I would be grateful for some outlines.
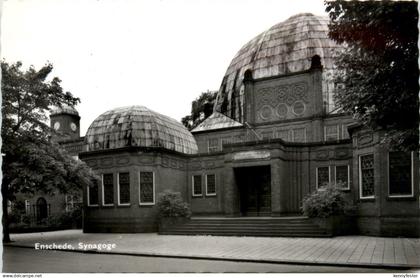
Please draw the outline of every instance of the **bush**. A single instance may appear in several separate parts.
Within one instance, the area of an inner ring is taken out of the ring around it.
[[[343,193],[334,185],[328,185],[321,190],[318,190],[304,197],[301,209],[306,216],[311,217],[318,217],[325,218],[334,215],[344,215],[345,209],[348,205],[344,198]]]
[[[190,217],[191,213],[190,208],[188,204],[182,200],[181,194],[179,192],[175,192],[168,190],[166,190],[158,195],[158,200],[157,205],[159,213],[159,217]]]

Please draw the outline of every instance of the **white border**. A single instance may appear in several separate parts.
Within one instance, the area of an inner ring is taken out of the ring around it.
[[[391,195],[390,192],[390,174],[389,165],[390,167],[389,160],[389,153],[391,152],[388,152],[387,155],[387,167],[388,173],[387,177],[388,191],[388,197],[393,198],[405,198],[414,197],[414,152],[412,152],[410,153],[411,161],[410,170],[411,168],[411,194],[409,195]]]
[[[362,156],[373,155],[373,164],[375,167],[375,163],[374,154],[372,153],[365,153],[367,154],[359,155],[358,162],[359,182],[359,198],[362,199],[375,199],[375,195],[367,196],[362,196],[362,183],[361,166],[361,158]],[[374,173],[374,192],[375,190],[375,169],[373,169]]]
[[[206,195],[207,196],[216,196],[217,192],[216,178],[216,174],[212,173],[208,174],[206,174],[205,177],[206,177],[205,179]],[[215,192],[213,193],[208,193],[207,182],[208,184],[208,176],[210,175],[214,175],[215,183]]]
[[[316,167],[316,186],[317,190],[321,190],[324,188],[320,188],[318,184],[318,170],[319,168],[323,168],[328,167],[329,178],[328,182],[330,185],[331,181],[331,167],[329,166],[318,166],[320,167]]]
[[[114,174],[112,173],[103,173],[102,176],[102,206],[108,207],[113,206],[114,206],[115,199],[114,196],[114,189],[113,190],[113,203],[105,204],[104,193],[104,174],[112,174],[113,186],[112,188],[114,188],[114,178]]]
[[[200,176],[201,181],[202,182],[202,175],[192,175],[192,196],[195,197],[203,196],[202,183],[201,183],[201,194],[195,194],[194,191],[194,177],[196,176]]]
[[[139,204],[140,206],[155,205],[155,194],[156,196],[155,187],[156,189],[155,182],[155,172],[153,171],[139,171],[139,179],[138,183],[139,193]],[[144,203],[146,202],[141,202],[141,173],[144,172],[152,172],[153,180],[153,202],[152,202]]]
[[[337,173],[336,168],[338,167],[347,166],[347,172],[348,176],[347,183],[347,187],[345,188],[340,188],[338,189],[345,190],[350,190],[350,165],[346,164],[348,165],[334,165],[334,181],[336,186],[337,184]]]
[[[126,206],[130,205],[130,201],[129,203],[120,203],[120,182],[119,177],[121,173],[128,173],[129,175],[129,196],[131,201],[131,197],[130,182],[130,172],[118,172],[117,177],[117,202],[119,206]]]

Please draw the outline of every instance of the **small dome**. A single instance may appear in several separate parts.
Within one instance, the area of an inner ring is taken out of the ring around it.
[[[67,114],[79,116],[79,114],[77,110],[72,106],[66,105],[67,104],[62,104],[61,107],[55,107],[51,109],[51,111],[50,115]]]
[[[113,149],[132,146],[143,147],[159,147],[187,154],[196,154],[198,149],[194,138],[190,132],[180,123],[175,120],[142,106],[130,106],[113,109],[102,114],[94,120],[88,129],[85,138],[85,143],[87,146],[87,151]]]
[[[285,21],[277,24],[257,36],[251,40],[240,49],[231,62],[226,72],[216,99],[215,110],[224,114],[238,121],[242,122],[243,111],[239,110],[243,108],[243,91],[242,80],[252,78],[256,79],[281,75],[307,70],[311,68],[320,68],[322,64],[323,74],[330,76],[331,71],[334,67],[334,59],[337,50],[343,48],[328,37],[329,28],[328,27],[329,19],[326,17],[316,16],[310,13],[303,13],[291,17]]]

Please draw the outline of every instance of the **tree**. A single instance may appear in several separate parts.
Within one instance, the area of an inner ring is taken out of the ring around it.
[[[394,149],[410,150],[418,148],[419,107],[418,94],[419,90],[418,47],[418,32],[417,25],[418,19],[417,2],[411,1],[338,1],[325,1],[327,11],[331,20],[329,35],[333,40],[345,46],[345,51],[339,55],[337,62],[338,71],[335,80],[336,84],[343,84],[335,91],[335,99],[337,103],[344,111],[352,113],[360,122],[374,130],[385,130],[385,139]]]
[[[207,90],[207,92],[202,92],[199,97],[195,99],[192,103],[191,114],[186,116],[182,118],[181,122],[190,130],[197,126],[209,116],[213,113],[213,108],[215,100],[217,95],[217,91],[211,91]]]
[[[56,77],[50,81],[46,81],[53,68],[52,64],[48,64],[36,71],[32,66],[27,70],[23,72],[21,63],[9,64],[2,60],[1,64],[2,74],[1,86],[2,90],[2,125],[1,129],[2,143],[3,172],[1,189],[3,198],[3,241],[10,241],[8,226],[7,202],[15,199],[16,193],[33,193],[38,192],[51,193],[56,190],[63,193],[79,190],[84,186],[89,185],[95,176],[90,169],[83,162],[75,160],[70,156],[56,143],[50,140],[53,130],[46,123],[48,119],[47,112],[54,106],[59,106],[63,104],[74,105],[81,101],[68,92],[64,92],[60,85],[61,80]]]

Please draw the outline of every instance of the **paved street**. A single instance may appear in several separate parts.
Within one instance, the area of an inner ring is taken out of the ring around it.
[[[5,247],[3,258],[3,272],[17,273],[34,272],[51,273],[74,272],[144,272],[148,273],[153,272],[216,272],[220,273],[233,272],[255,272],[259,273],[272,272],[302,272],[306,273],[311,272],[397,272],[394,270],[373,268],[339,267],[312,265],[313,266],[286,264],[275,264],[225,261],[181,259],[175,258],[143,257],[136,256],[118,255],[84,254],[70,252],[54,251],[40,251],[32,249],[15,247]]]
[[[15,234],[11,236],[14,245],[34,247],[36,243],[47,244],[72,244],[78,252],[83,250],[78,249],[78,244],[115,244],[115,248],[108,250],[99,250],[95,249],[90,251],[126,254],[133,254],[206,259],[215,258],[229,260],[246,260],[258,262],[294,263],[354,266],[403,266],[420,268],[420,240],[412,238],[389,238],[358,236],[348,236],[329,238],[295,238],[231,237],[199,236],[176,236],[151,234],[84,234],[79,230],[62,231],[28,234]]]

